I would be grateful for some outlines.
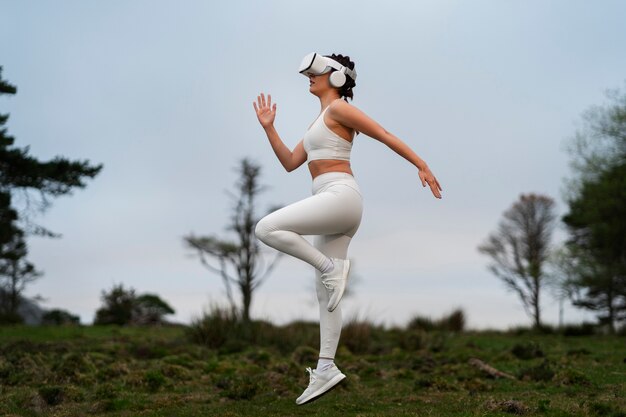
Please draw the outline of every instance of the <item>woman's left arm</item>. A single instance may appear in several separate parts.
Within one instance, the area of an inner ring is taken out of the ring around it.
[[[441,198],[441,193],[442,189],[439,183],[424,160],[419,157],[409,146],[397,137],[383,128],[382,126],[355,107],[342,100],[337,100],[329,107],[328,116],[339,123],[373,138],[383,143],[395,152],[417,167],[419,176],[423,186],[429,185],[433,194],[437,198]]]

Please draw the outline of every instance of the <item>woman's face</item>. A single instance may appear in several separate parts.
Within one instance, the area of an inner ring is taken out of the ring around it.
[[[329,80],[330,72],[325,74],[319,75],[309,75],[310,87],[309,91],[316,96],[320,96],[321,94],[329,89],[334,88],[330,84]]]

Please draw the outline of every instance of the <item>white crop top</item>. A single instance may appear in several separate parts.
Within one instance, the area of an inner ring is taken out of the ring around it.
[[[303,145],[307,155],[307,163],[313,160],[327,159],[336,160],[342,160],[349,161],[352,143],[341,137],[328,128],[324,121],[324,115],[328,107],[321,113],[304,135],[303,141]]]

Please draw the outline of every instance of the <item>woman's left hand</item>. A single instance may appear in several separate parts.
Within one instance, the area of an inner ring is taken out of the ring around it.
[[[423,187],[426,187],[427,183],[430,187],[432,192],[435,197],[440,199],[442,198],[441,193],[442,189],[438,181],[428,167],[424,169],[420,170],[418,174],[422,183]]]

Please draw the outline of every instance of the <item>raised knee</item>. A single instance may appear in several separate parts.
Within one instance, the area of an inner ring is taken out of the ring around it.
[[[272,230],[266,216],[257,222],[257,223],[255,227],[255,234],[258,239],[262,241],[265,241],[271,232]]]

